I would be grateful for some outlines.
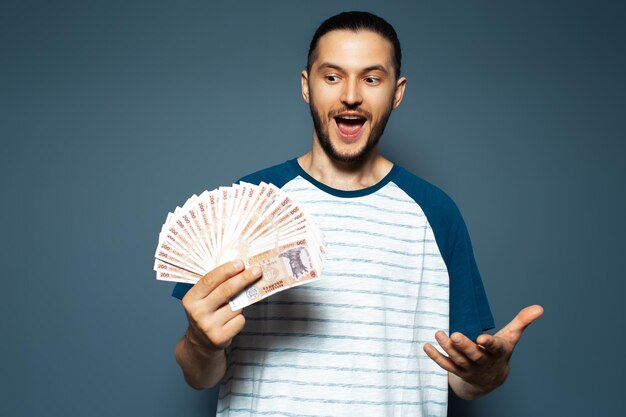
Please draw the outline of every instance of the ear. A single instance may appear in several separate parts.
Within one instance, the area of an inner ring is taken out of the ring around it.
[[[401,77],[397,80],[394,95],[393,105],[393,109],[396,109],[400,104],[403,98],[404,93],[406,85],[406,81],[407,81],[405,77]]]
[[[302,71],[301,76],[301,84],[302,94],[303,98],[306,103],[310,103],[310,97],[308,79],[308,73],[306,69]]]

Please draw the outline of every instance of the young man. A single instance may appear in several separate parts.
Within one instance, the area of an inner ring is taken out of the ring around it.
[[[218,416],[263,415],[274,416],[446,416],[448,384],[461,398],[474,399],[500,386],[508,375],[508,360],[525,327],[542,314],[541,306],[524,308],[513,321],[494,336],[481,333],[494,326],[465,225],[454,203],[441,191],[379,155],[377,145],[392,110],[401,104],[407,80],[400,75],[401,53],[395,30],[385,21],[368,13],[350,12],[331,17],[318,28],[311,43],[307,68],[302,73],[302,96],[309,105],[314,123],[312,150],[305,155],[243,178],[247,182],[270,182],[283,189],[310,212],[325,234],[328,248],[324,274],[326,279],[285,291],[247,308],[245,320],[242,311],[231,311],[227,300],[261,276],[257,268],[245,270],[240,260],[227,263],[209,273],[191,288],[178,284],[173,294],[181,299],[189,320],[188,331],[175,347],[175,355],[188,383],[199,390],[221,382],[218,407]],[[445,355],[433,347],[436,342]]]

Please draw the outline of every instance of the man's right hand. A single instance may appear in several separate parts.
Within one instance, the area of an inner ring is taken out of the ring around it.
[[[207,388],[216,384],[223,376],[226,369],[224,350],[244,327],[245,321],[241,310],[232,311],[228,303],[232,298],[261,277],[263,271],[258,267],[253,267],[244,271],[244,263],[239,260],[223,264],[208,273],[195,284],[181,300],[188,319],[189,325],[185,335],[177,344],[174,352],[176,359],[183,371],[185,378],[189,385],[197,389]]]
[[[243,261],[238,260],[231,262],[225,263],[209,272],[194,285],[187,293],[181,301],[189,322],[189,328],[186,336],[190,342],[199,347],[203,347],[209,350],[221,350],[228,346],[233,338],[244,328],[245,320],[241,310],[232,311],[228,302],[252,283],[259,279],[262,274],[261,267],[253,267],[244,271]]]

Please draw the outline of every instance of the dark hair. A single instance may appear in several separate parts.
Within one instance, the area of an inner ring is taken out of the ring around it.
[[[311,41],[308,53],[307,64],[307,71],[310,71],[312,62],[316,59],[316,50],[320,38],[331,31],[340,30],[349,30],[355,32],[362,30],[368,30],[378,34],[390,42],[393,46],[393,62],[395,69],[396,78],[399,78],[401,65],[401,49],[399,40],[393,27],[385,20],[369,12],[353,11],[341,13],[331,17],[324,21],[317,29]]]

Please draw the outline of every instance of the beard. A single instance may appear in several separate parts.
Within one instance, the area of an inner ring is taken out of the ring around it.
[[[392,110],[392,102],[390,101],[389,105],[379,121],[372,125],[370,133],[364,146],[355,152],[351,153],[340,153],[333,145],[330,139],[329,130],[330,122],[334,115],[350,110],[357,111],[366,116],[367,120],[372,121],[371,113],[365,111],[358,108],[354,108],[350,109],[345,107],[339,110],[333,111],[325,118],[317,108],[314,103],[313,97],[311,96],[309,106],[317,138],[320,145],[328,157],[333,161],[348,164],[357,164],[363,162],[374,148],[376,147],[384,131]]]

